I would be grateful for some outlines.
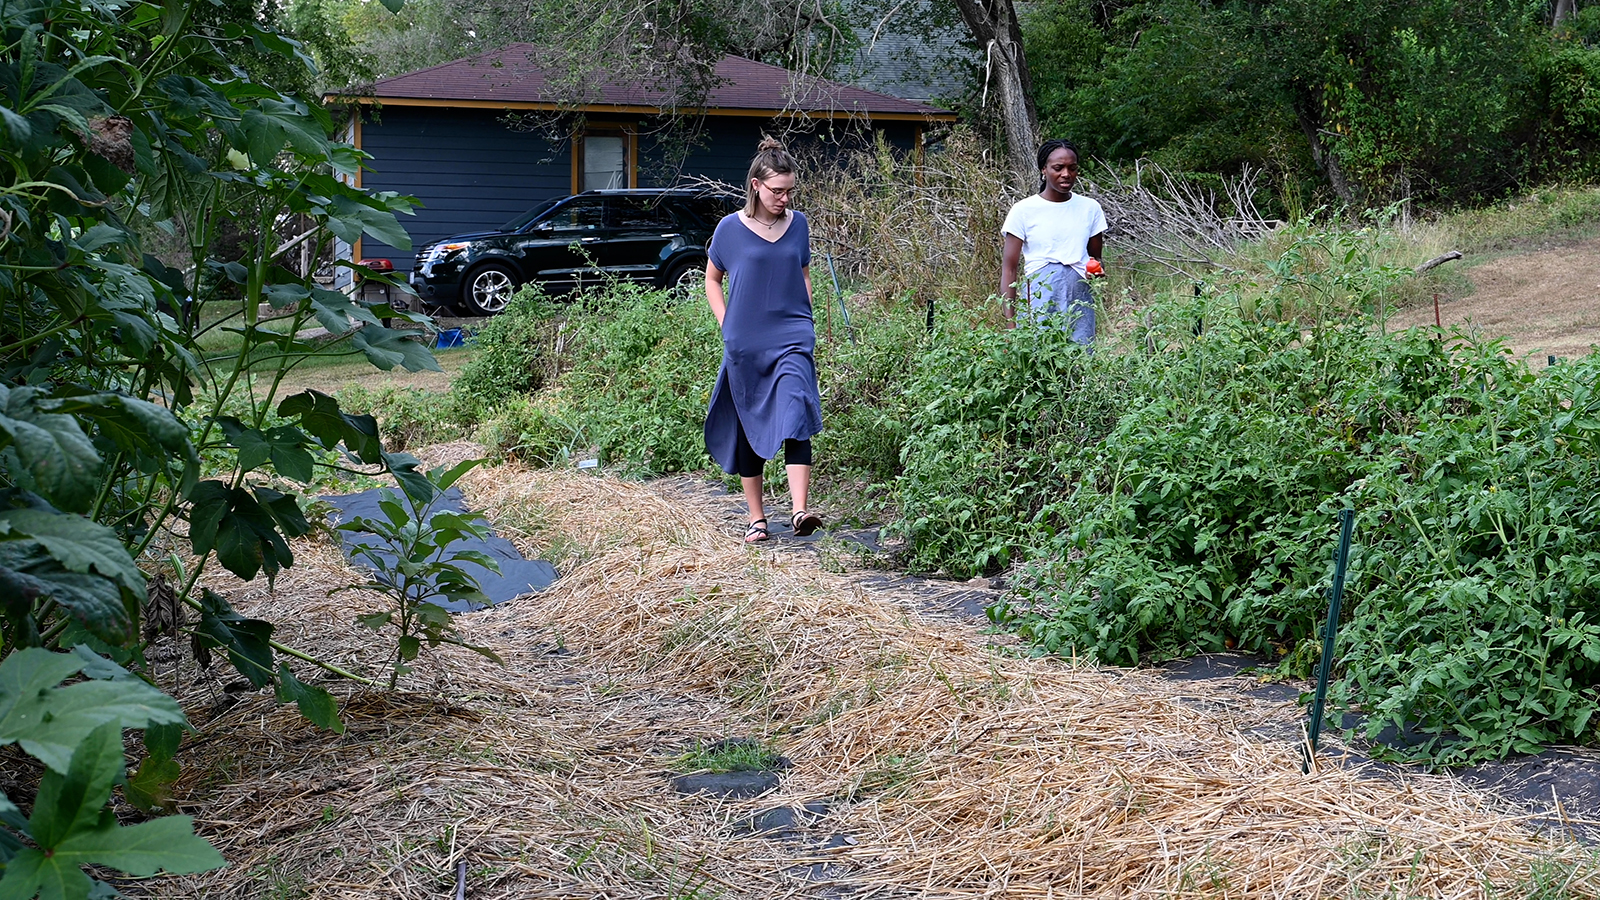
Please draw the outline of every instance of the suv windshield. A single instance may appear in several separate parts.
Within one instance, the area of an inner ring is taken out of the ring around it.
[[[521,230],[564,198],[554,198],[545,201],[501,226],[499,230],[503,232],[516,232]]]

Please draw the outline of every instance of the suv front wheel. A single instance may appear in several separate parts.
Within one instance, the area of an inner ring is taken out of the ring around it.
[[[504,311],[519,286],[516,274],[510,267],[500,263],[490,262],[472,270],[464,285],[462,297],[466,311],[475,316],[490,316]]]
[[[706,262],[702,259],[692,259],[679,264],[672,269],[665,280],[665,289],[684,292],[691,292],[705,284]]]

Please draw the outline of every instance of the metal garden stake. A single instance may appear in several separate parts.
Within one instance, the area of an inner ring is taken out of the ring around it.
[[[1333,580],[1329,592],[1329,609],[1325,627],[1309,732],[1309,743],[1302,771],[1309,773],[1312,759],[1317,749],[1322,723],[1326,696],[1333,662],[1335,639],[1338,626],[1354,522],[1354,510],[1349,508],[1339,511],[1340,537],[1336,552]]]

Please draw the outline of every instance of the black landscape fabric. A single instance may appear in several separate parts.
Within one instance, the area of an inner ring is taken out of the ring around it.
[[[497,562],[501,570],[498,575],[474,563],[463,563],[461,568],[477,578],[484,593],[494,604],[542,590],[554,582],[558,576],[554,567],[544,560],[526,560],[509,540],[491,533],[485,540],[466,538],[451,545],[451,549],[467,549],[479,551]],[[381,488],[354,494],[323,496],[337,511],[330,517],[335,525],[363,517],[382,521],[385,517],[379,507]],[[379,548],[381,555],[392,564],[396,559],[374,535],[340,531],[339,535],[347,556],[360,566],[365,559],[354,555],[355,545],[367,545]],[[459,489],[451,487],[435,506],[436,511],[465,511],[464,499]],[[453,612],[462,612],[483,607],[475,604],[447,602],[440,598],[433,602]]]

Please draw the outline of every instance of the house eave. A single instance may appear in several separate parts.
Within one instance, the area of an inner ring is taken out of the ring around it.
[[[887,112],[841,109],[762,109],[719,107],[665,109],[646,105],[589,104],[573,106],[547,102],[438,98],[364,96],[328,93],[322,97],[324,104],[353,104],[365,106],[380,106],[571,112],[591,114],[658,115],[696,115],[742,117],[811,119],[864,119],[870,121],[955,122],[959,118],[953,113],[931,110],[926,113]]]

